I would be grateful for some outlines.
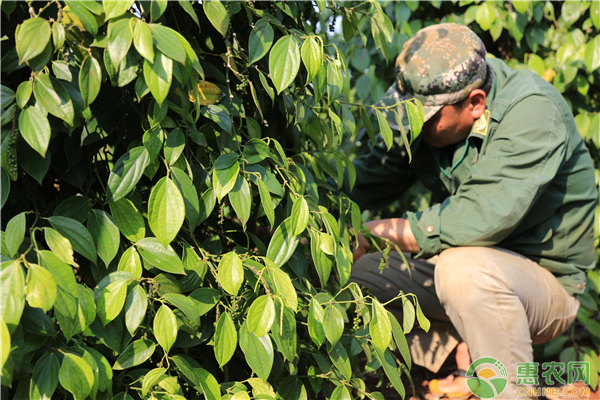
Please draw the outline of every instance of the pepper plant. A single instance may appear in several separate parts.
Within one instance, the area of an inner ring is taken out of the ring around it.
[[[346,56],[331,38],[319,16],[332,10],[344,16],[344,39],[358,37],[363,49],[375,48],[389,61],[394,27],[378,2],[332,3],[183,1],[104,1],[2,2],[1,203],[2,207],[0,320],[2,397],[20,399],[231,399],[384,398],[366,388],[358,374],[365,370],[383,373],[402,397],[405,392],[401,376],[409,373],[411,361],[405,336],[417,320],[425,330],[429,325],[413,295],[400,293],[405,313],[401,323],[378,301],[349,280],[352,262],[352,239],[363,229],[360,208],[337,190],[347,168],[350,183],[355,179],[351,160],[337,149],[344,140],[355,136],[359,114],[372,139],[377,125],[386,146],[411,144],[406,132],[394,139],[381,110],[370,103],[356,104]],[[420,104],[409,100],[406,105],[413,137],[424,121]]]

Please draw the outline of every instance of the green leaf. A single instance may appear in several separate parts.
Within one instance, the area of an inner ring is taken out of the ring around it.
[[[246,361],[250,367],[256,374],[259,377],[265,380],[269,377],[273,364],[274,355],[273,346],[269,335],[265,335],[261,337],[257,337],[255,334],[248,331],[247,323],[244,322],[239,331],[239,344],[245,356]]]
[[[123,198],[115,202],[109,204],[112,215],[119,230],[126,238],[133,242],[137,242],[145,237],[145,223],[143,217],[134,205],[129,199]]]
[[[494,8],[491,4],[487,2],[483,2],[480,6],[479,4],[475,17],[477,22],[480,26],[482,30],[487,31],[490,29],[496,18],[496,16]]]
[[[248,183],[242,176],[238,175],[235,184],[230,192],[228,193],[230,202],[234,209],[238,217],[242,222],[245,228],[246,223],[250,217],[252,202],[252,197]]]
[[[164,350],[165,353],[168,353],[177,338],[177,333],[178,329],[176,317],[172,310],[167,306],[163,304],[159,309],[154,319],[153,326],[154,334],[158,342]]]
[[[167,370],[166,368],[155,368],[147,373],[144,377],[142,383],[142,396],[145,397],[150,389],[154,387],[158,382],[160,378],[164,375]]]
[[[407,298],[403,298],[402,303],[403,301],[403,330],[405,334],[408,334],[412,329],[414,325],[415,317],[415,310],[413,305],[411,301]]]
[[[188,297],[195,300],[195,303],[199,313],[199,317],[203,315],[210,311],[219,301],[221,297],[221,294],[218,290],[210,288],[199,288],[190,293]]]
[[[177,187],[182,195],[185,208],[185,217],[188,221],[189,225],[194,228],[198,225],[200,216],[200,206],[197,192],[192,181],[187,174],[178,168],[171,168],[171,175],[174,183]]]
[[[221,393],[220,388],[218,383],[214,377],[211,373],[201,368],[195,368],[194,371],[199,381],[204,394],[206,400],[219,400]]]
[[[279,267],[285,264],[290,258],[294,252],[299,242],[299,238],[293,234],[291,216],[283,221],[275,231],[268,246],[266,257],[275,263]]]
[[[299,70],[300,64],[300,53],[296,39],[292,35],[287,35],[278,40],[271,51],[269,57],[269,72],[278,94],[279,94],[293,82]]]
[[[227,11],[221,2],[217,0],[212,1],[208,1],[202,3],[204,11],[207,17],[216,30],[224,36],[227,32],[229,24],[229,15]]]
[[[248,331],[253,333],[258,337],[266,335],[273,324],[275,316],[275,306],[273,301],[270,296],[264,295],[257,298],[250,307],[248,312],[247,323]]]
[[[586,46],[585,49],[584,59],[585,65],[589,73],[595,71],[600,65],[600,35],[597,35],[594,39],[589,41]]]
[[[43,52],[50,39],[51,31],[50,23],[42,18],[35,17],[37,18],[31,18],[24,21],[17,33],[16,38],[16,50],[19,57],[19,64],[20,64],[32,59]]]
[[[107,267],[116,255],[118,251],[120,242],[120,232],[111,215],[101,210],[93,210],[88,219],[87,227],[93,238],[98,254]]]
[[[96,36],[98,32],[98,25],[95,17],[86,7],[84,1],[64,1],[69,7],[70,11],[78,18],[80,19],[85,29],[94,36]]]
[[[54,306],[55,310],[72,321],[76,320],[78,311],[79,296],[76,279],[72,267],[63,262],[51,252],[47,251],[40,251],[41,263],[52,275],[57,286],[56,299]],[[44,280],[42,284],[49,282]]]
[[[62,48],[64,44],[65,40],[65,29],[62,23],[56,22],[55,21],[52,25],[52,34],[55,51],[55,52]]]
[[[224,196],[228,194],[233,188],[237,180],[237,177],[239,173],[239,162],[233,162],[230,166],[224,169],[219,169],[215,168],[213,171],[213,186],[214,192],[217,197],[218,201],[220,202]]]
[[[60,81],[53,77],[48,75],[38,75],[33,84],[33,91],[37,101],[41,104],[43,108],[51,114],[63,120],[73,127],[74,122],[75,112],[73,102],[69,94]]]
[[[427,319],[423,313],[419,304],[417,300],[416,307],[416,311],[417,319],[422,329],[426,332],[428,332],[430,328],[431,324],[429,320]]]
[[[151,20],[154,21],[158,20],[162,15],[166,9],[167,7],[167,1],[165,0],[159,0],[155,1],[150,2],[150,12]]]
[[[421,131],[424,123],[424,110],[422,104],[417,100],[415,100],[417,104],[412,102],[414,101],[410,100],[405,103],[406,110],[409,118],[409,122],[411,134],[411,143],[417,138]]]
[[[96,262],[96,250],[94,240],[89,231],[79,222],[70,218],[58,216],[54,216],[47,218],[51,224],[59,233],[70,241],[73,249],[95,264]]]
[[[168,136],[165,144],[164,151],[165,158],[169,166],[172,166],[179,158],[182,153],[185,146],[185,137],[182,131],[177,128],[172,131]]]
[[[134,2],[131,0],[120,1],[114,0],[112,1],[106,1],[102,3],[104,8],[105,18],[106,21],[112,18],[118,17],[126,13],[131,7]]]
[[[148,302],[145,290],[140,285],[136,285],[127,296],[125,307],[125,321],[127,329],[132,336],[134,336],[136,330],[145,317]]]
[[[134,30],[133,39],[133,43],[137,51],[149,62],[154,63],[154,47],[153,40],[152,31],[146,23],[142,21],[138,21],[135,26]]]
[[[344,77],[341,69],[337,66],[335,61],[327,61],[327,86],[328,102],[330,103],[339,97],[340,94],[344,85]],[[339,126],[342,126],[340,121]]]
[[[15,258],[17,254],[22,242],[23,242],[26,229],[26,212],[21,213],[16,215],[7,223],[5,233],[4,231],[5,246],[9,253],[8,255]]]
[[[234,296],[238,294],[240,288],[244,280],[244,273],[242,263],[238,255],[234,252],[229,252],[223,256],[219,263],[218,272],[218,281],[226,292]]]
[[[100,91],[102,74],[101,68],[99,63],[94,57],[87,57],[82,63],[79,75],[79,86],[84,104],[84,108],[91,104],[97,96]]]
[[[94,299],[94,292],[89,288],[85,287],[82,285],[77,285],[78,295],[78,309],[77,313],[78,318],[77,329],[82,332],[86,329],[93,323],[96,318],[96,309]]]
[[[7,326],[2,317],[0,317],[0,353],[1,351],[0,360],[0,371],[4,370],[4,367],[9,357],[11,350],[11,338],[10,333]]]
[[[345,379],[350,380],[352,377],[352,370],[349,358],[347,353],[342,343],[338,341],[336,344],[331,346],[328,352],[328,354],[333,363],[338,369],[344,377]]]
[[[310,302],[308,320],[308,326],[309,334],[312,340],[318,348],[324,343],[326,338],[323,324],[324,316],[324,311],[318,300],[312,298]]]
[[[130,281],[124,279],[109,284],[102,292],[97,302],[97,314],[100,320],[103,324],[105,326],[119,315],[125,303],[127,295],[127,286]]]
[[[268,189],[266,185],[261,178],[254,181],[258,186],[261,202],[263,209],[272,228],[275,222],[275,213],[273,204],[271,196]]]
[[[90,394],[94,383],[94,374],[92,369],[88,363],[80,356],[70,353],[63,353],[63,359],[58,378],[63,388],[72,393],[75,400],[83,400]]]
[[[200,318],[196,301],[184,295],[176,293],[166,293],[162,296],[168,303],[176,307],[175,313],[179,320],[183,321],[185,326],[191,331],[195,333],[200,327]]]
[[[404,359],[408,369],[411,370],[412,360],[410,350],[405,336],[403,331],[399,323],[396,318],[392,313],[388,312],[388,316],[391,323],[391,327],[394,341],[398,350]]]
[[[596,29],[600,30],[600,4],[597,2],[591,2],[590,9],[590,18],[592,22]]]
[[[186,50],[176,31],[163,25],[155,24],[150,24],[149,27],[152,33],[153,42],[156,48],[169,59],[174,60],[184,65],[186,64]]]
[[[201,114],[205,117],[215,122],[223,129],[228,132],[231,132],[232,128],[232,124],[231,117],[228,110],[226,109],[224,105],[211,105],[201,108]]]
[[[183,198],[177,187],[169,177],[162,177],[153,189],[148,202],[148,220],[150,227],[157,238],[165,247],[176,237],[183,223],[185,216],[185,206]]]
[[[113,370],[121,370],[130,368],[141,364],[151,357],[155,350],[156,344],[148,339],[139,339],[130,344],[119,356],[113,366]]]
[[[15,92],[11,89],[3,85],[0,85],[0,96],[1,106],[2,108],[6,108],[11,105],[13,101],[15,98]]]
[[[360,113],[361,119],[366,130],[371,140],[371,143],[374,147],[376,144],[376,140],[374,131],[369,117],[364,107],[360,107]]]
[[[178,274],[183,274],[185,273],[182,261],[179,258],[171,246],[164,247],[156,238],[149,237],[138,241],[136,245],[140,254],[144,260],[156,268],[166,272]]]
[[[146,83],[158,104],[161,105],[166,98],[171,87],[173,68],[173,61],[162,53],[157,51],[155,54],[154,63],[150,63],[148,60],[144,60],[143,73]]]
[[[19,129],[22,136],[29,145],[43,157],[45,157],[50,140],[51,134],[51,129],[47,117],[36,107],[27,107],[19,114]]]
[[[248,49],[249,65],[263,58],[268,52],[272,45],[274,36],[274,31],[267,19],[259,19],[255,24],[249,36]]]
[[[327,240],[332,245],[332,239],[329,235],[318,232],[311,229],[310,234],[311,255],[312,255],[321,285],[324,287],[329,279],[333,262],[333,257],[322,250],[323,247],[322,238]],[[326,246],[331,251],[331,246]]]
[[[227,364],[233,355],[237,346],[237,332],[231,316],[228,311],[221,314],[214,335],[214,347],[215,357],[221,368],[226,364]]]
[[[48,246],[57,257],[62,261],[68,264],[73,265],[77,265],[73,257],[73,251],[72,247],[71,242],[55,230],[51,228],[48,227],[44,228],[45,239]]]
[[[54,353],[45,353],[36,363],[31,381],[29,392],[30,399],[50,400],[58,384],[60,365],[57,358]]]
[[[132,246],[126,250],[121,257],[116,271],[130,272],[138,279],[142,277],[143,269],[141,260],[139,255],[134,246]]]
[[[215,160],[214,165],[214,169],[219,170],[226,169],[233,165],[235,161],[239,160],[239,154],[235,153],[226,153],[228,154],[223,154],[221,155]]]
[[[276,342],[277,348],[284,356],[288,361],[293,362],[298,355],[297,352],[297,334],[295,312],[286,307],[281,308],[277,306],[275,319],[271,330],[272,336]]]
[[[282,270],[274,266],[272,268],[269,264],[269,260],[267,258],[266,263],[269,268],[268,273],[274,286],[274,291],[283,301],[286,307],[288,307],[297,312],[298,302],[297,294],[288,274]]]
[[[130,191],[134,189],[142,175],[146,167],[149,163],[149,156],[148,152],[142,145],[131,149],[118,159],[109,175],[107,191],[107,202],[115,202],[126,196]]]
[[[114,21],[109,22],[108,31],[108,35],[109,39],[107,47],[109,58],[113,66],[118,67],[127,54],[131,46],[133,38],[132,36],[131,23],[132,19],[126,18],[113,22]]]
[[[317,36],[309,35],[305,40],[301,48],[301,57],[304,64],[308,73],[307,80],[307,85],[316,76],[319,70],[323,64],[323,49],[320,43],[316,41]]]
[[[0,281],[0,316],[6,324],[11,335],[14,333],[20,321],[25,304],[25,291],[24,274],[19,261],[7,261],[1,264]]]
[[[396,390],[403,399],[405,395],[405,389],[399,374],[397,365],[391,353],[387,350],[383,351],[375,347],[375,350],[378,358],[384,369],[386,375]]]
[[[372,303],[372,317],[369,328],[373,345],[380,350],[383,351],[387,348],[392,338],[392,330],[391,323],[386,310],[377,299],[373,298]]]
[[[282,383],[278,389],[276,400],[307,400],[308,396],[305,388],[302,382],[299,378],[293,377],[287,377]]]
[[[28,304],[32,307],[39,308],[46,312],[48,312],[55,304],[57,296],[57,284],[51,272],[35,264],[30,264],[27,276],[27,285],[25,289]]]
[[[33,90],[32,81],[25,81],[18,85],[16,96],[16,101],[18,106],[22,109],[25,107],[31,96]]]
[[[7,199],[10,192],[10,179],[7,172],[2,168],[1,167],[0,172],[1,181],[0,183],[2,188],[0,196],[1,197],[0,204],[0,208],[3,207],[6,202]]]
[[[323,326],[325,333],[325,335],[332,346],[335,346],[341,337],[344,329],[343,317],[340,311],[334,305],[330,304],[325,308],[323,319]]]
[[[291,230],[294,235],[300,235],[306,228],[308,224],[310,213],[308,205],[303,196],[297,199],[292,208],[291,219]]]
[[[527,0],[526,1],[520,0],[513,0],[511,3],[516,11],[522,14],[526,14],[530,4],[531,4],[531,1]]]
[[[377,109],[376,112],[378,122],[380,131],[386,145],[388,151],[390,150],[393,144],[393,133],[385,117],[381,111]]]

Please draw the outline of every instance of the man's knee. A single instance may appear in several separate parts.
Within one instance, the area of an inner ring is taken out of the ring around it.
[[[472,247],[458,247],[447,249],[441,253],[435,268],[435,283],[437,294],[442,304],[460,302],[464,304],[476,304],[480,299],[481,280],[490,278],[486,260],[486,248]]]

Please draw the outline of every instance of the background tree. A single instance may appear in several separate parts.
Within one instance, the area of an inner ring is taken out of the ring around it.
[[[374,130],[388,146],[410,142],[406,135],[395,138],[374,106],[394,78],[393,60],[409,37],[426,24],[449,21],[467,23],[481,35],[492,54],[507,59],[515,68],[530,68],[552,81],[573,105],[579,127],[598,160],[599,131],[598,96],[600,54],[598,8],[596,3],[514,2],[510,3],[432,2],[216,2],[116,1],[106,2],[2,2],[1,185],[2,218],[0,330],[3,398],[135,399],[140,398],[308,398],[321,393],[327,398],[384,398],[366,388],[357,373],[367,370],[385,374],[399,394],[405,395],[401,376],[411,369],[405,336],[417,319],[424,330],[429,328],[414,296],[404,295],[405,313],[400,323],[357,285],[347,285],[352,257],[349,242],[364,220],[427,206],[430,197],[418,186],[388,210],[364,214],[329,182],[339,183],[346,167],[352,180],[351,160],[364,149]],[[600,273],[593,270],[575,329],[538,351],[538,356],[596,359]],[[417,103],[407,103],[414,133],[423,121]]]

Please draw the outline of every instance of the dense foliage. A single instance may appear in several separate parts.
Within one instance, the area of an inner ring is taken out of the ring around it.
[[[404,295],[404,319],[399,322],[357,285],[347,285],[352,261],[351,240],[366,219],[428,206],[429,195],[418,185],[388,210],[364,212],[335,189],[346,167],[352,180],[351,160],[373,139],[400,146],[411,141],[405,132],[395,138],[375,104],[394,78],[393,60],[408,37],[427,24],[448,20],[469,24],[484,40],[491,54],[506,59],[512,67],[532,69],[553,83],[571,103],[579,126],[600,168],[600,73],[600,19],[598,3],[524,1],[508,3],[436,2],[262,2],[117,1],[113,2],[52,1],[48,3],[2,2],[2,154],[1,332],[2,396],[8,398],[185,399],[312,398],[320,393],[331,399],[383,398],[365,386],[358,373],[375,371],[386,376],[400,394],[405,392],[400,377],[411,369],[405,337],[417,319],[425,330],[429,326],[413,296]],[[600,273],[592,271],[576,326],[566,335],[538,350],[540,357],[597,359]],[[406,103],[414,135],[422,122],[418,103]]]
[[[53,2],[37,4],[3,2],[2,171],[2,295],[0,328],[2,333],[2,391],[9,398],[178,399],[263,398],[301,399],[322,392],[327,398],[382,397],[368,392],[356,373],[364,368],[384,371],[400,394],[405,392],[399,375],[411,367],[405,336],[417,319],[426,329],[428,325],[414,296],[405,295],[407,314],[401,325],[377,300],[365,295],[357,285],[347,285],[352,261],[351,236],[362,228],[360,209],[327,182],[340,182],[345,167],[352,171],[350,158],[337,151],[340,142],[357,130],[349,105],[350,75],[344,54],[323,34],[311,33],[319,20],[312,3],[131,2]],[[344,11],[357,36],[359,18],[370,27],[379,48],[387,49],[394,28],[378,3],[364,3]],[[412,102],[408,105],[415,131],[422,125],[422,107]],[[384,140],[392,146],[392,130],[384,123]],[[383,122],[380,109],[371,110]]]

